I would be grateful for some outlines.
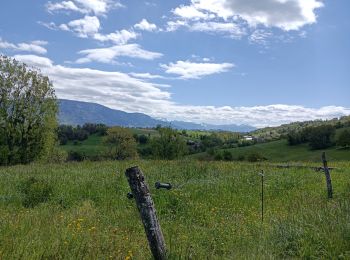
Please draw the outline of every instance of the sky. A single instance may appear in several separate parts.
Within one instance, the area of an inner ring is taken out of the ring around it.
[[[51,79],[58,98],[99,103],[108,107],[129,112],[141,112],[160,119],[216,124],[249,124],[257,127],[274,126],[289,122],[333,118],[350,114],[350,21],[349,17],[350,1],[346,0],[165,0],[50,0],[2,0],[0,22],[0,54],[12,57],[40,70]]]

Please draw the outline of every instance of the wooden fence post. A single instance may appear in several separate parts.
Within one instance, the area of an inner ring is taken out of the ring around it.
[[[322,153],[322,158],[324,170],[325,173],[327,186],[328,198],[333,198],[333,191],[332,187],[331,178],[329,170],[327,163],[326,156],[325,152]]]
[[[155,260],[162,260],[166,259],[166,250],[164,238],[162,233],[161,228],[156,215],[156,212],[153,201],[143,174],[141,170],[136,166],[126,170],[125,174],[136,202],[144,227],[145,231],[151,251]]]

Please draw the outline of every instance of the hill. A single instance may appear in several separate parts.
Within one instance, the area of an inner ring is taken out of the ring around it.
[[[156,119],[142,113],[129,113],[119,110],[112,109],[99,104],[87,102],[59,99],[59,121],[61,124],[82,125],[85,123],[101,123],[110,126],[138,127],[143,128],[156,127],[157,125],[170,126],[177,129],[196,130],[208,130],[242,132],[248,132],[256,129],[257,128],[247,125],[237,125],[233,124],[227,125],[221,125],[199,124],[189,122],[177,121],[165,121]]]
[[[327,149],[321,150],[310,150],[310,147],[306,144],[291,146],[288,145],[286,140],[280,140],[248,146],[229,149],[226,150],[231,152],[235,161],[240,157],[244,156],[245,160],[251,154],[258,154],[266,158],[270,162],[283,162],[300,161],[304,161],[321,162],[321,154],[324,150],[327,154],[327,158],[331,161],[335,161],[350,160],[350,149],[340,149],[333,147]],[[209,159],[207,153],[193,154],[189,157],[200,159]]]

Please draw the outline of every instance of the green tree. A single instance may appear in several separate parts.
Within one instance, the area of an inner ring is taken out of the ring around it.
[[[47,158],[52,154],[56,143],[56,132],[57,122],[56,118],[57,110],[57,101],[53,87],[48,77],[44,76],[34,69],[13,59],[4,56],[0,56],[0,154],[0,165],[20,163],[28,163],[38,159]]]
[[[188,148],[187,147],[186,142],[180,134],[176,131],[170,128],[158,128],[159,136],[153,138],[151,143],[152,151],[153,155],[157,158],[162,159],[166,159],[170,160],[178,158],[182,156],[188,152]]]
[[[350,131],[346,129],[341,132],[337,138],[336,143],[338,146],[345,147],[350,146]]]
[[[132,133],[129,129],[120,127],[112,127],[107,130],[107,135],[104,139],[104,142],[107,146],[107,156],[113,159],[120,160],[136,158],[138,156],[137,151],[137,145]]]
[[[335,135],[335,127],[330,125],[320,125],[322,126],[312,127],[308,128],[307,132],[308,134],[308,138],[309,144],[312,149],[321,149],[331,147],[334,143],[333,144],[333,139]]]

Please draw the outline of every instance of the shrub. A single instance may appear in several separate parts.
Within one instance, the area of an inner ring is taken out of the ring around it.
[[[223,153],[223,159],[226,161],[232,161],[233,160],[233,156],[231,152],[227,150],[226,149]]]
[[[86,157],[85,153],[77,151],[69,151],[68,154],[68,161],[82,161],[86,159]]]
[[[350,146],[350,131],[348,130],[343,130],[339,135],[337,138],[336,142],[338,146],[343,147],[345,147]]]
[[[241,154],[242,155],[238,155],[237,160],[240,161],[244,161],[245,160],[245,156]]]
[[[160,135],[152,139],[151,145],[154,157],[160,159],[166,159],[170,160],[174,159],[179,158],[188,153],[188,149],[186,143],[186,142],[183,138],[177,131],[170,128],[160,128],[158,130]]]
[[[120,160],[138,158],[137,149],[137,145],[132,133],[130,129],[119,127],[115,127],[108,129],[107,134],[103,142],[108,146],[107,156],[112,159]]]
[[[261,155],[261,154],[257,152],[253,152],[251,153],[247,156],[247,160],[250,162],[256,162],[266,160],[266,158]]]
[[[23,198],[22,203],[24,207],[34,207],[39,204],[42,203],[47,202],[52,194],[53,189],[52,186],[43,180],[39,180],[33,177],[30,177],[30,178],[24,181],[19,185],[19,189],[23,196]]]

